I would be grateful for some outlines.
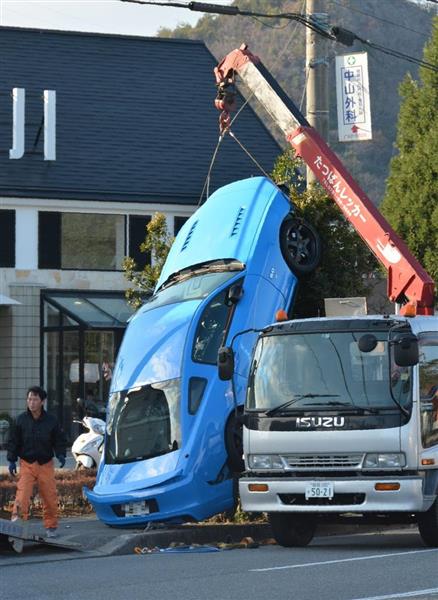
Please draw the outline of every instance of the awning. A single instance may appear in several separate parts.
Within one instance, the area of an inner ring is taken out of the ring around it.
[[[0,305],[7,306],[18,305],[22,304],[20,302],[10,297],[3,294],[0,294]]]
[[[108,328],[125,328],[128,320],[135,311],[127,302],[123,291],[117,292],[79,291],[58,291],[52,290],[43,292],[44,301],[48,302],[79,324],[86,327],[103,329]]]

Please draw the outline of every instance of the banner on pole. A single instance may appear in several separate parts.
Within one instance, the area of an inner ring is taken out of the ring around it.
[[[372,134],[367,56],[365,52],[336,56],[336,83],[337,97],[338,131],[339,141],[343,142],[367,140],[372,139]]]

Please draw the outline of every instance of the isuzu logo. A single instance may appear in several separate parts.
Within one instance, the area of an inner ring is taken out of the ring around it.
[[[340,416],[332,417],[322,417],[319,416],[315,417],[300,417],[296,418],[296,428],[328,428],[343,427],[345,423],[345,418]]]

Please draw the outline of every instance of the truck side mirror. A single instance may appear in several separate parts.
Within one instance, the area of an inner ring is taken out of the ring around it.
[[[220,347],[218,353],[218,358],[217,362],[219,379],[223,381],[231,380],[234,372],[234,353],[232,347]]]
[[[231,306],[237,304],[242,297],[243,295],[243,287],[239,284],[233,284],[229,289],[226,296],[225,301],[226,306]]]
[[[413,366],[417,364],[419,360],[419,353],[418,340],[416,336],[412,334],[405,334],[397,334],[392,341],[394,348],[394,361],[398,366],[405,367]]]
[[[358,341],[358,347],[361,352],[369,353],[375,349],[377,345],[377,338],[372,334],[364,334]]]

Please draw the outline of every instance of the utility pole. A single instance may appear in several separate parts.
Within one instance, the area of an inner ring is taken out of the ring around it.
[[[327,39],[307,27],[306,30],[306,117],[310,125],[316,129],[325,141],[328,141],[328,127],[329,105],[328,80]],[[322,0],[306,0],[306,16],[313,20],[319,25],[325,27],[328,25],[328,14],[321,12]],[[307,184],[317,181],[312,171],[307,166]]]

